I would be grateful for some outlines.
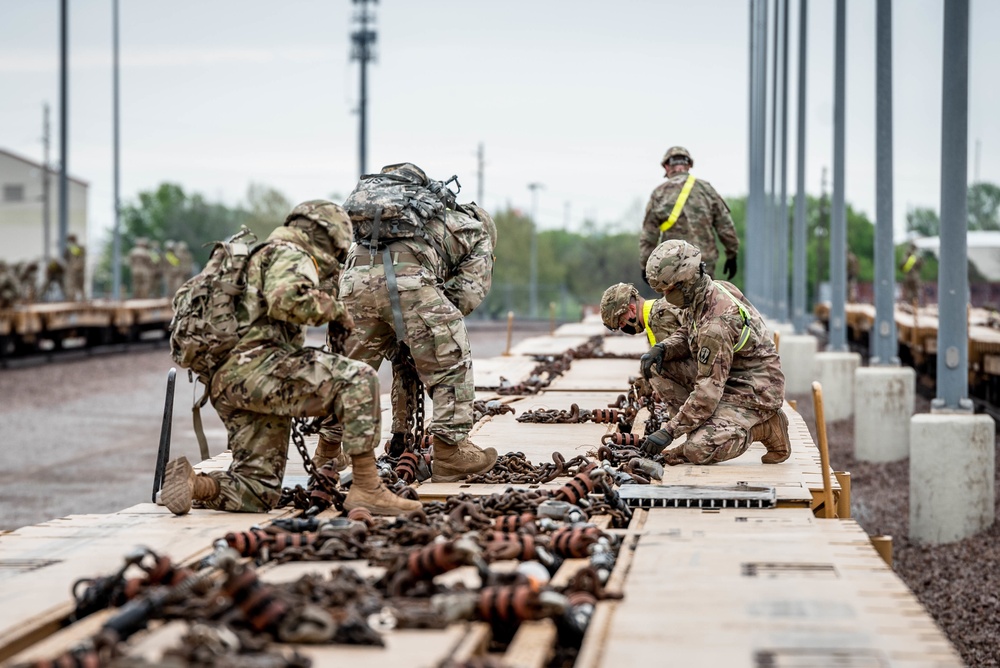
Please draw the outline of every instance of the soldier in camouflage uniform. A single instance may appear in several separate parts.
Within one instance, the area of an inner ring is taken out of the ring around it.
[[[923,264],[923,259],[914,243],[910,242],[907,247],[906,256],[899,267],[903,274],[902,289],[902,303],[908,306],[915,305],[919,307],[921,303],[921,278],[920,274]]]
[[[145,299],[150,298],[155,267],[150,253],[147,238],[140,237],[135,239],[135,244],[128,254],[128,260],[130,268],[132,287],[132,298],[137,299]]]
[[[12,308],[19,300],[21,288],[18,280],[12,267],[9,266],[5,260],[0,259],[0,310]]]
[[[683,463],[708,464],[730,460],[743,454],[754,440],[762,442],[767,450],[761,461],[770,465],[785,461],[791,453],[787,418],[783,412],[784,380],[778,355],[761,316],[737,288],[730,283],[712,280],[702,263],[700,250],[680,239],[662,243],[650,256],[646,269],[651,286],[682,311],[683,326],[644,355],[641,364],[643,375],[649,378],[654,371],[681,384],[691,381],[682,367],[692,358],[698,366],[690,394],[677,413],[663,427],[646,438],[643,448],[648,455],[658,454],[681,434],[687,434],[687,441],[664,453],[665,462],[672,465]]]
[[[175,247],[175,252],[179,260],[178,272],[182,284],[194,275],[194,266],[193,257],[185,241],[181,240],[176,242]]]
[[[163,257],[165,264],[165,277],[167,296],[172,298],[176,293],[186,279],[182,274],[181,261],[176,251],[177,242],[169,239],[165,244],[165,249]]]
[[[320,349],[303,347],[306,326],[321,326],[336,320],[349,330],[353,325],[350,314],[336,296],[319,288],[328,278],[338,272],[352,240],[351,224],[342,206],[315,199],[296,206],[285,221],[249,259],[246,271],[247,289],[238,315],[241,323],[253,323],[212,378],[209,389],[212,402],[226,426],[234,460],[228,471],[196,475],[184,457],[171,463],[166,470],[161,499],[174,514],[187,513],[194,499],[211,509],[244,512],[267,512],[280,498],[292,417],[333,416],[341,427],[344,451],[352,458],[354,479],[344,509],[363,507],[377,514],[397,515],[421,508],[420,502],[400,498],[381,485],[373,452],[379,435],[380,412],[377,374],[367,365]]]
[[[716,235],[722,243],[726,254],[724,269],[727,279],[731,281],[737,272],[738,238],[727,204],[709,183],[688,174],[694,163],[688,151],[682,147],[677,146],[669,148],[661,163],[664,168],[666,180],[654,190],[647,205],[640,237],[640,263],[644,273],[648,258],[657,244],[669,239],[682,239],[700,248],[710,277],[714,277],[718,257]]]
[[[69,234],[66,238],[66,246],[63,256],[65,267],[64,285],[65,289],[65,296],[68,301],[82,301],[85,297],[86,250],[77,241],[76,234]]]
[[[860,270],[859,261],[856,255],[852,252],[848,250],[846,261],[847,293],[847,301],[850,303],[856,303],[858,300],[858,281]]]
[[[601,303],[601,316],[606,327],[612,331],[619,330],[631,336],[643,332],[651,346],[665,340],[681,327],[679,311],[664,299],[650,300],[644,299],[632,284],[618,283],[604,291]],[[672,415],[686,401],[697,373],[697,366],[693,357],[677,361],[674,374],[683,374],[684,382],[680,383],[664,376],[654,376],[648,382]],[[640,386],[641,393],[648,391]],[[636,382],[645,383],[646,378]]]
[[[416,237],[393,240],[387,245],[396,278],[403,331],[418,374],[433,401],[433,415],[427,431],[431,436],[434,451],[432,467],[434,482],[449,482],[492,469],[498,455],[493,448],[481,449],[467,438],[473,423],[474,387],[470,346],[463,316],[475,309],[490,291],[494,253],[488,232],[477,218],[449,208],[441,218],[432,218],[422,227],[428,238]],[[358,241],[347,261],[340,285],[341,295],[357,325],[347,344],[348,355],[377,368],[382,359],[394,359],[400,350],[385,269],[382,249],[372,253]],[[426,173],[408,162],[383,168],[382,173],[403,172],[427,183]]]
[[[21,299],[26,303],[34,303],[38,297],[38,277],[39,265],[37,261],[23,261],[12,267],[21,287]]]
[[[153,270],[151,280],[150,296],[154,298],[159,298],[163,296],[165,271],[166,262],[159,241],[153,239],[149,246],[149,252]]]

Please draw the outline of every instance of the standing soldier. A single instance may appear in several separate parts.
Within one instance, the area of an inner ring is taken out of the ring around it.
[[[48,295],[53,286],[58,287],[58,294],[60,298],[65,298],[65,289],[64,285],[65,273],[65,265],[62,259],[53,257],[46,263],[45,272],[45,280],[40,295],[43,299]]]
[[[342,206],[315,199],[296,206],[285,220],[249,258],[246,270],[247,289],[240,308],[240,326],[248,328],[210,382],[210,397],[228,431],[233,460],[229,470],[197,475],[184,457],[168,464],[160,500],[175,514],[186,514],[195,500],[212,509],[239,512],[268,512],[280,498],[292,417],[334,417],[343,432],[343,449],[353,462],[353,482],[344,504],[344,509],[365,508],[376,514],[399,515],[421,508],[420,502],[401,498],[388,490],[380,481],[373,452],[379,438],[380,412],[377,374],[368,365],[305,345],[305,326],[320,326],[339,321],[348,331],[354,326],[349,313],[335,295],[319,287],[339,270],[352,240],[351,224]]]
[[[194,275],[194,264],[192,255],[185,241],[181,240],[176,242],[175,247],[175,252],[179,260],[179,273],[182,279],[182,283],[186,281]]]
[[[25,261],[15,266],[16,274],[21,287],[21,294],[22,300],[26,303],[34,303],[38,297],[38,276],[39,266],[37,261]]]
[[[0,259],[0,310],[10,309],[19,301],[21,289],[13,268],[9,266],[5,260]]]
[[[661,244],[650,256],[646,269],[651,286],[682,311],[682,327],[643,356],[641,363],[642,374],[648,379],[655,372],[689,388],[690,394],[675,415],[660,429],[647,437],[642,449],[649,455],[658,454],[682,434],[688,434],[685,443],[663,453],[666,464],[710,464],[730,460],[744,453],[753,441],[761,441],[767,450],[761,462],[775,465],[789,458],[791,450],[787,418],[783,412],[784,380],[777,352],[761,316],[736,287],[729,283],[712,280],[701,260],[700,250],[685,241],[671,240]],[[692,358],[697,365],[694,380],[687,377],[686,366]]]
[[[132,285],[132,298],[137,299],[146,299],[150,297],[154,272],[154,267],[148,246],[148,240],[144,237],[140,237],[135,240],[135,244],[128,255]]]
[[[159,240],[153,240],[150,244],[149,249],[149,253],[152,265],[152,272],[150,294],[151,297],[156,298],[162,297],[165,271],[165,263]]]
[[[165,244],[165,251],[163,255],[167,297],[172,298],[186,279],[182,274],[182,269],[180,265],[180,259],[176,253],[176,242],[169,240]]]
[[[921,279],[920,274],[923,264],[923,260],[914,242],[908,242],[906,256],[899,267],[903,274],[902,293],[902,298],[904,305],[917,307],[921,306]]]
[[[715,273],[718,256],[716,235],[724,246],[726,257],[724,271],[729,281],[736,275],[739,242],[728,206],[709,183],[687,173],[695,165],[690,154],[684,147],[674,146],[667,150],[661,163],[665,171],[666,180],[654,190],[647,205],[640,237],[640,262],[645,280],[645,267],[649,256],[660,242],[670,239],[683,239],[699,248],[706,263],[706,269],[712,278]]]
[[[468,438],[473,422],[474,387],[471,352],[463,315],[475,309],[490,291],[494,251],[487,231],[477,218],[459,211],[453,201],[447,208],[434,198],[448,190],[441,182],[430,182],[423,170],[409,162],[383,167],[382,176],[361,182],[346,204],[353,217],[357,211],[354,248],[347,260],[340,284],[341,295],[357,326],[346,346],[349,356],[377,368],[383,358],[394,359],[407,346],[419,377],[433,400],[433,417],[427,429],[433,442],[432,481],[449,482],[492,469],[498,455],[493,447],[482,450]],[[412,201],[430,214],[419,223],[407,222],[405,209]],[[413,192],[413,196],[391,201],[390,190],[379,190],[379,183]],[[336,444],[320,439],[327,457],[336,457]],[[378,212],[372,221],[365,217],[366,204]],[[382,210],[401,217],[382,221]],[[374,232],[369,236],[357,229],[359,222]]]
[[[69,234],[66,238],[66,246],[63,256],[65,267],[65,274],[64,281],[66,300],[71,301],[81,301],[86,297],[85,283],[86,261],[86,253],[84,247],[77,242],[76,234]]]
[[[856,255],[852,252],[848,250],[847,255],[846,273],[847,275],[847,301],[850,303],[856,303],[858,300],[858,279],[860,270],[859,265],[859,261]]]

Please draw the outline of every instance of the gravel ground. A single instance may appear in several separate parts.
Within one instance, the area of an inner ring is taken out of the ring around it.
[[[854,423],[852,419],[827,424],[827,433],[833,470],[850,471],[852,479],[852,515],[870,535],[892,535],[894,551],[894,570],[926,607],[969,666],[1000,666],[1000,526],[996,521],[989,530],[956,543],[938,546],[922,546],[911,543],[908,538],[909,500],[909,460],[880,464],[861,462],[854,458]],[[797,396],[799,410],[816,439],[815,418],[811,396]],[[929,400],[917,395],[916,412],[929,412]],[[996,475],[1000,478],[1000,456]],[[1000,496],[996,513],[1000,516]]]

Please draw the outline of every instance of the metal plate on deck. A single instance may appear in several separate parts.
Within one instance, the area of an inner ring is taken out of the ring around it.
[[[619,495],[631,507],[645,508],[658,507],[685,508],[772,508],[776,505],[776,489],[772,486],[753,486],[742,484],[731,486],[648,485],[635,485],[628,484],[620,486]]]

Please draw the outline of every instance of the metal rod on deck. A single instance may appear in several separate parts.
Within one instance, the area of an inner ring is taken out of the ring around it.
[[[817,433],[817,437],[820,454],[824,495],[824,513],[826,518],[831,519],[835,517],[835,510],[831,482],[829,478],[830,464],[823,403],[822,386],[819,382],[813,381],[812,387]]]
[[[838,500],[837,507],[837,514],[840,519],[847,519],[851,518],[851,476],[850,472],[842,471],[835,471],[834,474],[840,486],[841,490]]]
[[[152,492],[152,501],[156,503],[156,495],[162,485],[166,465],[169,459],[172,425],[172,418],[175,388],[176,368],[171,367],[167,376],[167,386],[163,417],[161,428]]]

